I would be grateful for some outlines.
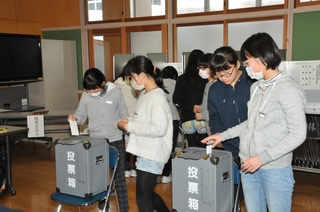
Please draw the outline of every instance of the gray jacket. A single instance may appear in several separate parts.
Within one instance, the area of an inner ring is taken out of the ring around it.
[[[110,142],[117,141],[122,139],[122,132],[117,126],[117,121],[120,119],[128,116],[128,113],[123,96],[120,88],[116,87],[113,83],[108,82],[106,87],[106,92],[98,97],[91,97],[88,93],[84,92],[81,97],[78,107],[74,114],[76,115],[78,124],[84,124],[88,118],[88,128],[90,136],[94,137],[103,138],[108,138]]]
[[[240,137],[240,151],[239,155],[242,161],[254,156],[258,156],[263,164],[262,169],[282,168],[290,165],[292,161],[292,151],[304,142],[306,136],[307,128],[305,112],[305,107],[306,99],[305,94],[301,87],[290,77],[285,75],[280,75],[273,83],[266,87],[262,86],[261,81],[257,81],[252,85],[250,93],[250,100],[248,103],[248,120],[239,125],[229,129],[221,134],[223,140],[229,139],[238,136]]]

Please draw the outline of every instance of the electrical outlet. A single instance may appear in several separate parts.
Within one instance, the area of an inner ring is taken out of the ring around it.
[[[307,89],[318,88],[319,86],[319,72],[320,72],[319,68],[319,64],[302,64],[300,70],[300,86],[301,84],[302,88]]]

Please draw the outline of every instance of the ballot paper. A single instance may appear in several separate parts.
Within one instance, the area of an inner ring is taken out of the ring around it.
[[[71,135],[76,136],[80,135],[79,134],[79,131],[77,121],[75,120],[73,121],[69,120],[70,127],[71,131]]]

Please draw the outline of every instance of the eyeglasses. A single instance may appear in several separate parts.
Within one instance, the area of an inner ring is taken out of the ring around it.
[[[235,66],[232,67],[232,68],[226,71],[221,71],[224,73],[226,73],[222,75],[221,72],[216,72],[216,75],[213,77],[220,79],[225,78],[229,78],[232,74],[235,68]]]

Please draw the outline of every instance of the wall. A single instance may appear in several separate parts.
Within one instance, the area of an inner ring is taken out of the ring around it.
[[[29,84],[29,101],[31,105],[39,105],[43,106],[50,111],[73,111],[77,108],[78,102],[77,70],[76,57],[76,42],[74,41],[42,39],[43,63],[43,81]]]
[[[27,0],[0,0],[0,33],[32,34],[42,35],[42,38],[49,39],[72,40],[76,41],[77,51],[77,64],[79,76],[77,81],[82,82],[82,73],[81,34],[80,30],[63,30],[42,32],[42,28],[63,27],[71,27],[80,28],[80,0]],[[77,86],[81,89],[82,86],[80,82]]]
[[[80,26],[80,0],[12,0],[0,0],[0,32],[6,33],[29,34],[36,34],[41,35],[42,30],[43,28],[58,27],[76,26]]]
[[[78,86],[79,90],[82,90],[83,69],[82,62],[82,54],[81,49],[82,51],[81,38],[81,31],[79,30],[58,30],[56,31],[44,31],[43,34],[43,39],[65,40],[71,40],[76,42],[77,65],[77,70],[78,76],[77,74],[78,82]]]
[[[318,21],[320,20],[320,10],[315,12],[308,12],[304,13],[294,14],[293,25],[293,36],[292,57],[292,61],[311,60],[320,60],[320,25]]]
[[[41,12],[41,3],[40,5],[41,0],[0,0],[0,32],[8,33],[29,34],[36,34],[40,35],[41,33],[42,23],[41,25],[42,20],[40,10]]]

